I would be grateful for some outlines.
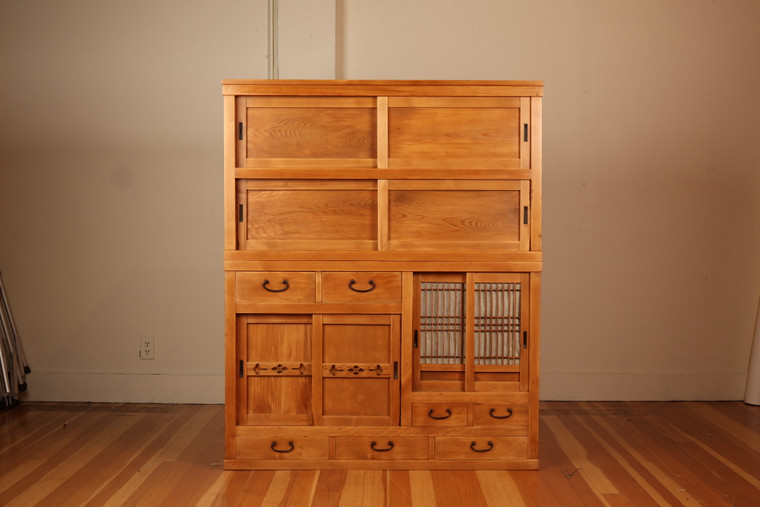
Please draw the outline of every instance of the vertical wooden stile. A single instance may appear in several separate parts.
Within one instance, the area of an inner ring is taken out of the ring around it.
[[[314,315],[312,321],[312,405],[313,423],[316,427],[322,425],[323,404],[322,375],[322,370],[323,356],[322,352],[323,346],[323,322],[322,315]]]
[[[475,391],[475,363],[474,358],[475,348],[474,344],[475,338],[474,322],[475,308],[475,279],[473,273],[468,273],[466,277],[465,304],[465,367],[465,391]]]
[[[389,153],[388,136],[388,97],[377,97],[377,169],[387,169]],[[388,183],[387,179],[382,179],[378,181],[378,215],[377,219],[378,231],[378,250],[383,251],[388,250],[389,246],[389,200]]]

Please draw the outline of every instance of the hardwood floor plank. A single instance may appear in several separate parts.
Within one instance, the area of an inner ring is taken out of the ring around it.
[[[693,505],[760,506],[760,408],[737,402],[541,402],[540,471],[368,470],[222,471],[221,464],[224,452],[223,411],[222,405],[77,404],[24,404],[1,414],[0,421],[0,504],[5,505],[102,505],[299,506],[391,506],[396,507],[501,506]]]
[[[542,462],[541,473],[536,474],[526,471],[514,471],[510,472],[522,494],[524,503],[530,506],[557,505],[585,507],[602,505],[601,501],[593,491],[585,477],[577,472],[577,466],[562,448],[556,436],[543,419],[540,423],[541,440],[540,445],[540,454]],[[559,413],[566,414],[567,410],[553,411],[541,410],[549,415]]]
[[[432,476],[431,472],[426,470],[416,470],[414,471],[409,471],[410,485],[412,496],[411,500],[414,507],[436,507],[436,499]]]
[[[480,470],[475,472],[477,478],[487,506],[520,507],[526,506],[522,499],[518,488],[510,473],[506,471],[488,470]]]
[[[131,497],[135,501],[145,495],[146,488],[143,484],[155,484],[155,480],[150,477],[160,469],[163,474],[166,467],[161,467],[163,463],[175,461],[185,448],[206,426],[214,413],[213,409],[189,405],[191,406],[177,407],[178,412],[171,418],[166,419],[167,426],[145,450],[135,457],[130,464],[130,471],[118,477],[126,481],[108,485],[116,489],[108,500],[118,506],[120,502],[127,502]]]
[[[601,469],[588,457],[588,451],[584,446],[566,426],[566,422],[569,418],[561,419],[557,416],[548,415],[543,417],[546,424],[555,435],[561,447],[572,461],[575,468],[567,472],[566,476],[574,476],[578,474],[585,479],[592,491],[603,505],[608,505],[607,496],[618,494],[618,490]]]
[[[412,507],[412,497],[410,480],[408,471],[391,470],[386,473],[386,488],[388,500],[386,505],[390,507]]]
[[[339,504],[342,491],[346,481],[347,470],[327,470],[325,471],[320,471],[320,475],[312,503],[316,507],[333,507]]]
[[[60,440],[59,445],[55,447],[55,452],[49,454],[43,451],[34,454],[42,460],[40,466],[36,467],[31,473],[2,492],[2,497],[8,505],[31,505],[37,502],[52,488],[56,486],[66,479],[65,473],[71,468],[67,466],[71,457],[77,455],[81,457],[82,449],[90,449],[92,436],[108,428],[113,421],[107,420],[103,414],[99,417],[72,419],[71,425],[58,433]]]
[[[378,470],[349,470],[346,475],[346,480],[338,506],[343,507],[363,506],[370,507],[385,507],[387,503],[384,478],[385,472]]]

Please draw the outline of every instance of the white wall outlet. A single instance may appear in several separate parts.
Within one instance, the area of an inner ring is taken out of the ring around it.
[[[153,336],[140,336],[140,341],[139,358],[142,360],[151,360],[155,359],[155,340]]]

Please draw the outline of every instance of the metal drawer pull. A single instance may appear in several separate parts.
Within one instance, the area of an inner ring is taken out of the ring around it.
[[[291,448],[284,450],[277,449],[277,441],[272,441],[271,444],[271,448],[274,452],[281,453],[288,453],[294,450],[294,445],[293,441],[289,441],[288,444]]]
[[[373,441],[372,441],[370,445],[371,449],[378,452],[386,452],[391,450],[395,447],[393,441],[388,441],[387,446],[388,444],[388,447],[383,449],[379,448],[376,447],[377,442]]]
[[[486,449],[475,449],[476,443],[477,442],[473,441],[472,440],[470,447],[471,451],[482,453],[491,451],[494,447],[494,445],[492,441],[488,441],[487,443],[489,447]]]
[[[507,415],[503,416],[498,416],[493,414],[496,410],[495,408],[491,408],[489,412],[490,416],[496,419],[506,419],[512,416],[513,412],[511,408],[507,408]]]
[[[353,286],[357,283],[353,278],[349,283],[348,286],[350,289],[356,292],[365,293],[369,292],[375,289],[375,284],[373,280],[369,280],[370,289],[358,289]]]
[[[273,289],[268,287],[268,284],[271,282],[267,279],[265,279],[262,285],[262,287],[266,290],[270,292],[283,292],[289,288],[289,284],[286,278],[281,283],[285,286],[281,289]]]
[[[452,412],[451,410],[447,408],[446,411],[446,415],[442,416],[437,416],[433,415],[434,413],[434,409],[430,409],[428,413],[428,417],[432,419],[438,419],[436,420],[446,419],[452,416]]]

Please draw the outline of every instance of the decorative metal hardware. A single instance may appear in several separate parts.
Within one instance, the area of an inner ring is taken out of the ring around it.
[[[528,125],[526,122],[523,126],[523,132],[524,142],[528,142]]]
[[[413,337],[413,348],[418,348],[418,338],[419,332],[418,330],[414,330]]]
[[[276,448],[277,446],[277,441],[272,441],[270,446],[272,451],[279,453],[288,453],[293,451],[294,449],[294,445],[293,441],[288,441],[289,449],[281,450]]]
[[[394,380],[397,379],[398,379],[398,361],[394,361],[394,372],[393,376]]]
[[[442,416],[437,416],[433,415],[434,413],[434,409],[430,409],[428,413],[428,417],[432,419],[439,420],[447,419],[448,418],[452,416],[452,411],[448,408],[444,411],[446,411],[446,415]]]
[[[375,284],[373,280],[369,280],[370,289],[358,289],[353,286],[357,283],[353,278],[349,283],[348,286],[350,289],[356,292],[362,293],[366,293],[371,291],[375,289]]]
[[[527,343],[527,331],[523,331],[523,349],[527,349],[528,344]]]
[[[507,408],[507,415],[503,416],[499,416],[495,415],[496,408],[491,408],[489,412],[489,414],[492,418],[499,419],[506,419],[512,416],[513,412],[511,408]]]
[[[242,141],[243,139],[243,135],[244,131],[243,122],[238,122],[238,140]]]
[[[524,224],[528,224],[529,215],[529,211],[528,206],[524,206],[523,211],[523,220]]]
[[[244,378],[244,362],[243,360],[239,360],[239,378]]]
[[[278,374],[281,374],[289,370],[289,368],[281,364],[278,364],[275,366],[270,370]]]
[[[388,441],[387,444],[387,448],[376,448],[377,442],[373,441],[370,444],[371,449],[378,452],[386,452],[391,450],[395,447],[393,441]]]
[[[364,369],[357,365],[353,365],[355,366],[348,368],[348,372],[356,376],[365,371]]]
[[[476,449],[475,446],[477,445],[476,441],[472,441],[470,447],[471,451],[482,453],[491,451],[494,447],[494,445],[492,441],[488,441],[487,444],[489,447],[485,449]]]
[[[274,292],[276,293],[283,292],[288,289],[289,289],[289,284],[287,279],[282,279],[282,283],[284,287],[280,289],[273,289],[268,287],[270,281],[266,278],[261,286],[266,290],[270,292]]]
[[[238,211],[238,221],[242,223],[244,220],[244,209],[243,204],[239,204]]]

